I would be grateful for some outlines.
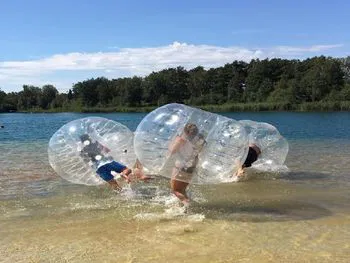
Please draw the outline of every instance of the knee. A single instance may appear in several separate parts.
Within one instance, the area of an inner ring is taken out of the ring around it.
[[[127,176],[132,172],[132,170],[128,168],[126,168],[122,171],[122,175],[123,174]]]

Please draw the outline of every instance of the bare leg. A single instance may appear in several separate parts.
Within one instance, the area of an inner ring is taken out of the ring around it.
[[[243,167],[241,167],[237,170],[236,175],[236,176],[240,177],[244,176],[245,172]]]
[[[128,177],[132,174],[132,170],[128,168],[126,168],[120,173],[121,177],[123,177],[126,181],[128,183],[132,182],[130,181],[132,180]]]
[[[143,171],[143,166],[139,160],[137,159],[133,167],[133,173],[134,175],[138,180],[147,181],[151,179],[153,179],[154,178],[145,175]]]
[[[117,182],[117,180],[116,182],[113,178],[112,180],[108,181],[108,184],[115,190],[121,191],[120,190],[122,189]]]
[[[189,184],[190,183],[180,181],[173,179],[172,178],[170,185],[171,183],[171,189],[173,193],[184,205],[188,205],[190,201],[187,195],[186,190],[186,189]]]
[[[144,181],[147,181],[153,179],[152,177],[147,176],[144,174],[142,169],[138,168],[134,168],[133,171],[133,173],[137,179]]]
[[[133,168],[137,168],[141,170],[143,169],[143,165],[141,163],[137,158],[136,161],[133,167]]]
[[[236,159],[235,164],[238,168],[237,171],[232,175],[235,176],[240,177],[244,175],[244,168],[242,163],[238,160],[237,161]]]

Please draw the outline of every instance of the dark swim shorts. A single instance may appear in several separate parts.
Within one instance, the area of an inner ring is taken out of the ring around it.
[[[96,172],[103,180],[108,181],[112,180],[115,177],[110,173],[113,171],[119,173],[120,173],[127,168],[127,167],[115,161],[111,161],[113,162],[107,163],[98,168]]]
[[[243,166],[246,167],[250,167],[252,164],[253,163],[257,160],[258,156],[257,152],[251,147],[249,147],[249,149],[248,154]]]

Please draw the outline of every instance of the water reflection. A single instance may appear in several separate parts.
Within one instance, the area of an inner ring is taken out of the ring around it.
[[[207,219],[211,219],[237,221],[248,222],[294,221],[303,220],[311,220],[332,215],[331,211],[321,206],[304,202],[300,202],[292,200],[284,200],[282,201],[240,202],[241,203],[225,202],[197,204],[190,208],[190,211],[194,213],[203,213]]]

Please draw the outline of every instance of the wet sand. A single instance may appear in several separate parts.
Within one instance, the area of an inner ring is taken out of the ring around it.
[[[130,199],[127,193],[121,197],[103,188],[97,189],[87,188],[82,191],[75,191],[74,187],[68,191],[63,191],[52,197],[2,201],[0,254],[1,262],[185,262],[348,262],[350,243],[350,218],[349,207],[345,205],[334,205],[342,196],[338,194],[347,189],[341,188],[328,191],[325,197],[322,187],[306,188],[302,185],[291,185],[282,179],[271,180],[273,181],[259,180],[244,182],[239,186],[218,185],[213,187],[199,186],[192,188],[191,193],[196,201],[186,213],[173,201],[171,196],[163,193],[156,198]],[[212,194],[219,191],[222,195],[214,198]],[[165,189],[167,183],[161,182]]]

